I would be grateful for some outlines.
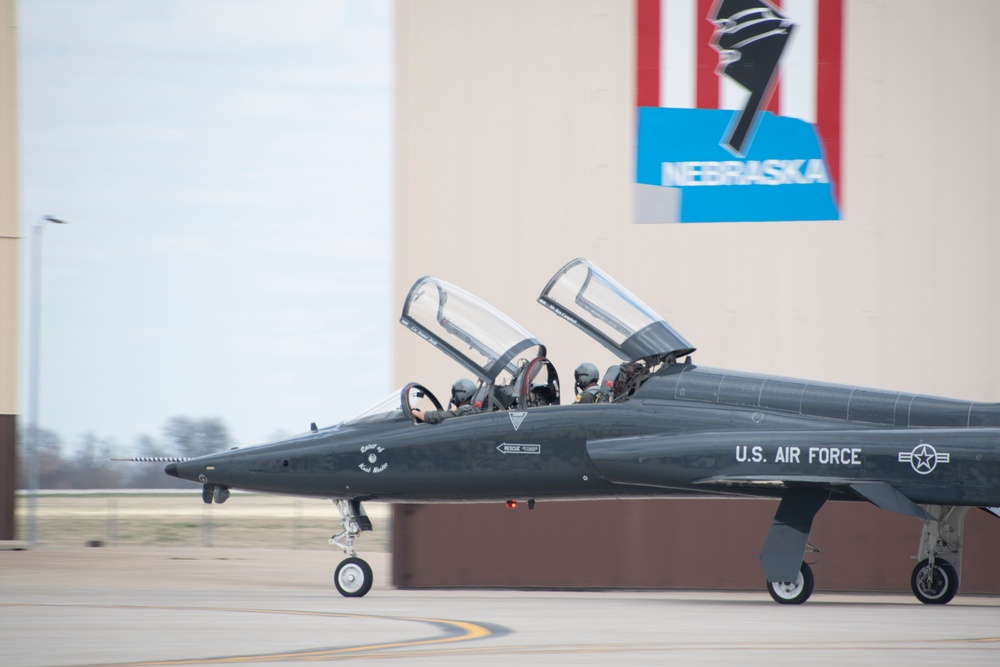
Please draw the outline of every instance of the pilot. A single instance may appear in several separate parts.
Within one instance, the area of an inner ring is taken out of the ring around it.
[[[477,386],[472,380],[465,378],[459,378],[452,386],[452,395],[451,404],[455,405],[454,409],[425,411],[412,407],[411,412],[416,418],[425,422],[435,424],[452,417],[469,415],[478,412],[472,405],[472,401],[476,393]]]
[[[607,397],[600,390],[598,383],[599,377],[599,372],[596,366],[588,361],[579,365],[575,371],[576,388],[578,392],[576,400],[576,404],[607,402]]]

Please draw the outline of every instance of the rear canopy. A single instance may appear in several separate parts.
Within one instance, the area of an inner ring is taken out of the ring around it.
[[[539,302],[592,337],[623,360],[630,361],[656,356],[677,358],[692,353],[695,349],[660,316],[612,278],[584,258],[577,258],[563,266],[549,281],[538,298]]]

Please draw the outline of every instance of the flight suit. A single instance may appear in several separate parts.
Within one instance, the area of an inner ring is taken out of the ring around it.
[[[593,384],[582,391],[580,395],[577,398],[576,403],[583,404],[606,402],[606,397],[602,395],[599,387],[597,384]]]
[[[424,414],[424,422],[434,424],[439,423],[449,418],[460,416],[464,416],[478,412],[474,407],[469,404],[465,404],[450,410],[438,410],[426,411]]]

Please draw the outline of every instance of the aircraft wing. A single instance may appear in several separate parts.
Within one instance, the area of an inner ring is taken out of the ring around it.
[[[786,474],[779,476],[720,476],[694,481],[698,485],[721,485],[729,487],[738,486],[753,488],[774,488],[785,489],[812,486],[833,491],[849,492],[858,497],[868,501],[882,509],[895,512],[922,519],[933,520],[933,517],[887,482],[881,481],[861,481],[842,478],[805,475]]]

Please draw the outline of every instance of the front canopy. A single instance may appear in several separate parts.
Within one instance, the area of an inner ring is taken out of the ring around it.
[[[466,291],[433,277],[423,277],[416,282],[409,292],[403,306],[401,323],[447,354],[487,383],[492,383],[505,370],[513,376],[519,370],[513,360],[527,349],[537,346],[541,350],[529,356],[545,356],[545,348],[528,332],[505,315]]]
[[[627,290],[585,258],[577,258],[564,266],[552,277],[539,296],[538,301],[591,336],[623,360],[632,361],[653,356],[678,358],[696,350],[663,319]]]

